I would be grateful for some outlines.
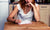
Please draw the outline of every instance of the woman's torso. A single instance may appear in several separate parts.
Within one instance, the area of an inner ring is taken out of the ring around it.
[[[18,10],[18,15],[17,19],[21,20],[22,21],[26,20],[31,21],[32,21],[32,18],[34,14],[31,8],[30,11],[26,14],[24,14],[24,12],[20,5],[21,4],[17,4]],[[37,7],[37,4],[36,5]]]

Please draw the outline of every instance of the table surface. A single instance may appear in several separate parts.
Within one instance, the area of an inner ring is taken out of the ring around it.
[[[20,25],[9,22],[6,22],[4,26],[4,30],[49,30],[50,28],[49,26],[42,22],[32,22],[32,24],[26,24]]]

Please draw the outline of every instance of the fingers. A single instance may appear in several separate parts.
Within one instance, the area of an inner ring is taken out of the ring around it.
[[[18,23],[18,20],[16,20],[15,23]]]
[[[16,20],[15,23],[21,23],[21,20]]]
[[[18,20],[18,23],[21,23],[21,20]]]
[[[29,3],[33,6],[34,6],[31,2]]]
[[[29,5],[31,3],[28,3],[25,5]]]

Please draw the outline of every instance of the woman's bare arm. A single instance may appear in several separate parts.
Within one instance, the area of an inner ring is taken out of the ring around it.
[[[37,22],[38,21],[40,20],[40,15],[39,10],[40,9],[38,4],[38,6],[34,5],[31,3],[29,4],[31,4],[33,8],[34,16]]]
[[[40,10],[39,6],[39,4],[37,7],[33,8],[34,10],[34,16],[37,22],[38,20],[39,22],[40,18],[39,8]]]
[[[17,5],[12,12],[10,14],[7,19],[7,21],[14,22],[16,20],[12,18],[16,15],[14,14],[17,14],[18,10]]]

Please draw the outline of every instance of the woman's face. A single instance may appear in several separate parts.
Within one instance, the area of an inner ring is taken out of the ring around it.
[[[32,0],[24,0],[29,3],[30,2],[32,2]]]
[[[32,3],[34,1],[30,0],[24,0],[26,1],[26,5],[31,6],[29,3],[31,2]]]

